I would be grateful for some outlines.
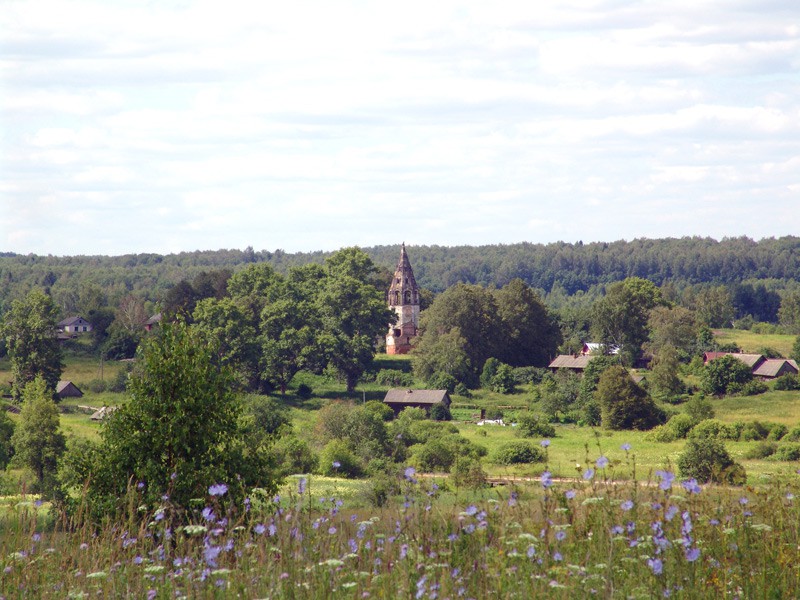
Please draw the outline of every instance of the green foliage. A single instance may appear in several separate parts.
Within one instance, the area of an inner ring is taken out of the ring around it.
[[[598,405],[594,398],[594,393],[597,387],[600,377],[605,370],[612,366],[620,364],[619,357],[608,355],[597,355],[592,357],[579,380],[579,387],[577,399],[579,406],[584,408]]]
[[[457,395],[461,396],[465,398],[471,398],[472,394],[471,392],[464,383],[459,382],[455,387],[454,392]]]
[[[740,396],[752,396],[765,393],[770,390],[766,383],[760,380],[752,379],[740,386],[739,384],[731,384],[728,389],[729,393],[734,393]]]
[[[427,472],[445,471],[449,471],[455,461],[456,455],[453,447],[445,439],[430,439],[424,443],[412,448],[414,462],[420,470]]]
[[[459,382],[454,377],[448,373],[440,371],[437,371],[431,375],[427,382],[432,389],[446,390],[450,393],[454,393],[455,389]]]
[[[10,418],[4,406],[0,402],[0,470],[5,469],[14,454],[14,449],[11,441],[13,436],[15,427],[14,423]]]
[[[273,450],[277,464],[282,476],[293,474],[311,473],[315,471],[319,463],[318,458],[307,443],[294,435],[290,434],[279,437],[275,442],[273,446]]]
[[[632,364],[640,356],[643,344],[648,340],[648,321],[651,310],[663,302],[659,288],[650,281],[637,277],[629,277],[623,281],[612,284],[607,288],[605,296],[594,305],[592,312],[592,331],[595,339],[608,347],[616,346],[628,364]]]
[[[679,397],[684,390],[684,386],[678,375],[678,371],[679,363],[677,350],[673,347],[668,345],[663,345],[659,350],[658,354],[655,355],[651,364],[651,372],[648,376],[648,381],[650,385],[650,391],[654,398],[664,401],[669,401]]]
[[[715,413],[712,403],[703,395],[694,395],[685,404],[685,413],[690,416],[695,423],[698,423],[707,419],[714,419]]]
[[[721,395],[728,393],[731,387],[742,386],[752,379],[752,373],[749,367],[743,362],[731,355],[725,355],[709,362],[704,368],[702,375],[702,386],[704,391],[709,394]]]
[[[714,438],[726,439],[733,441],[738,440],[741,432],[734,426],[723,423],[715,419],[706,419],[694,426],[689,435],[689,438],[703,439]]]
[[[251,444],[240,422],[241,404],[232,392],[233,377],[229,369],[220,364],[217,347],[189,325],[179,322],[162,324],[159,335],[147,337],[140,360],[128,383],[129,400],[109,417],[101,432],[102,441],[97,463],[71,483],[78,486],[88,479],[92,509],[101,513],[116,510],[130,480],[145,483],[144,500],[152,506],[157,505],[165,493],[176,507],[187,508],[191,499],[205,496],[209,485],[216,483],[227,483],[231,498],[241,498],[250,486],[259,486],[269,491],[275,489],[277,481],[267,448]]]
[[[794,444],[783,444],[778,447],[773,455],[774,460],[779,461],[796,461],[800,460],[800,444],[792,443]]]
[[[676,439],[681,439],[686,438],[692,428],[696,425],[696,421],[688,414],[676,414],[669,419],[665,425],[668,428],[674,433]]]
[[[503,465],[522,464],[528,464],[541,462],[545,462],[545,455],[541,448],[531,442],[521,440],[504,443],[497,449],[492,458],[495,463]]]
[[[498,359],[491,357],[485,363],[480,379],[482,386],[495,392],[503,394],[508,394],[514,391],[514,383],[513,370],[510,366],[499,361]]]
[[[519,385],[526,384],[539,384],[549,372],[547,368],[533,367],[515,367],[512,372],[514,383]]]
[[[252,420],[251,428],[253,432],[259,439],[261,443],[278,435],[282,429],[291,427],[291,422],[289,413],[286,407],[273,398],[261,396],[251,396],[246,407],[247,413],[251,416]]]
[[[795,426],[784,436],[783,441],[800,442],[800,426]]]
[[[702,483],[712,482],[734,485],[740,485],[744,484],[743,469],[733,461],[722,442],[714,438],[689,438],[684,451],[677,460],[680,476],[686,478],[693,478]]]
[[[308,385],[303,383],[298,386],[297,391],[297,396],[302,399],[308,399],[312,397],[313,393],[313,389]]]
[[[395,387],[411,387],[414,383],[414,378],[412,374],[396,369],[382,369],[376,374],[375,381],[380,385]]]
[[[487,483],[487,474],[482,468],[480,460],[470,457],[460,457],[455,460],[450,473],[450,482],[457,488],[464,488],[474,490],[480,489],[486,487]]]
[[[595,393],[595,397],[602,410],[602,424],[605,429],[635,429],[644,430],[649,429],[665,421],[665,413],[659,409],[645,391],[632,380],[628,372],[624,367],[617,365],[606,369],[601,376]]]
[[[587,405],[576,404],[582,383],[581,377],[574,373],[562,371],[554,375],[548,374],[544,377],[538,389],[539,401],[539,409],[550,418],[557,418],[574,410],[583,408]]]
[[[739,439],[746,441],[758,441],[767,439],[770,432],[771,426],[767,424],[757,421],[746,423],[740,434]]]
[[[769,432],[767,439],[774,441],[779,441],[785,437],[788,434],[789,430],[787,425],[780,423],[771,424]]]
[[[800,378],[797,374],[787,373],[776,378],[774,385],[774,390],[785,391],[800,390]]]
[[[60,347],[56,337],[58,317],[58,310],[50,296],[35,288],[24,299],[14,300],[4,318],[2,332],[11,366],[11,372],[14,382],[12,393],[15,400],[19,401],[26,385],[41,377],[48,391],[53,397],[64,366]]]
[[[794,360],[800,365],[800,334],[796,339],[794,343],[790,354],[790,358]]]
[[[521,437],[530,438],[551,438],[556,436],[556,431],[554,426],[540,418],[536,414],[528,412],[520,415],[517,420],[516,434]]]
[[[59,414],[48,385],[43,377],[38,376],[32,381],[27,383],[22,391],[23,406],[11,439],[15,454],[15,461],[19,464],[31,469],[36,477],[39,491],[47,497],[51,497],[57,488],[56,476],[58,468],[58,462],[66,447],[65,437],[60,431]]]
[[[452,417],[451,413],[448,407],[441,403],[438,403],[431,407],[430,414],[430,418],[436,421],[451,421]]]
[[[124,328],[112,325],[109,329],[108,335],[103,343],[101,347],[101,355],[107,360],[115,360],[130,359],[134,357],[141,338],[141,334],[132,332]]]
[[[360,476],[363,472],[361,462],[352,450],[347,441],[339,439],[335,439],[328,442],[319,455],[318,472],[323,475],[330,476],[338,476],[351,478]]]
[[[365,403],[363,407],[366,410],[375,414],[382,420],[386,422],[393,420],[394,416],[394,412],[389,406],[378,400],[372,400]]]
[[[762,460],[775,454],[779,446],[773,441],[763,441],[754,446],[748,451],[744,455],[746,459]]]
[[[414,374],[424,380],[429,380],[439,373],[447,375],[453,380],[468,385],[475,383],[474,375],[470,358],[466,351],[467,341],[461,334],[459,328],[455,328],[450,331],[435,335],[429,335],[418,338],[418,342],[412,353],[412,362]]]
[[[672,307],[662,306],[655,306],[650,312],[648,321],[649,337],[647,344],[647,350],[657,356],[661,355],[666,347],[674,350],[676,359],[687,359],[696,347],[698,332],[694,312],[679,306]]]

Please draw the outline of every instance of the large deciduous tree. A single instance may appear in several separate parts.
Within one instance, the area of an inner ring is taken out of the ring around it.
[[[353,392],[360,377],[372,364],[377,339],[386,333],[390,323],[394,322],[395,315],[387,306],[383,292],[367,281],[376,270],[368,256],[358,248],[346,248],[332,255],[326,262],[327,277],[322,283],[316,300],[323,332],[320,340],[327,350],[330,360],[329,365],[345,379],[348,392]]]
[[[3,332],[11,365],[11,369],[14,380],[12,393],[16,401],[22,397],[22,390],[37,377],[41,377],[49,392],[53,395],[63,370],[62,353],[57,338],[57,324],[58,310],[50,297],[38,289],[34,289],[23,299],[13,301],[4,321]]]
[[[644,342],[648,339],[648,320],[652,309],[662,303],[660,291],[652,282],[636,277],[630,277],[621,282],[614,283],[608,287],[606,295],[593,306],[592,330],[596,340],[608,347],[616,346],[621,348],[621,353],[630,365],[640,356]]]
[[[735,357],[730,355],[726,355],[715,359],[706,364],[702,373],[702,387],[705,392],[709,394],[722,395],[735,388],[740,387],[752,379],[752,372],[750,367],[742,361]]]

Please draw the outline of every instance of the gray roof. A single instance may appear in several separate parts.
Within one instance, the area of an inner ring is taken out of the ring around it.
[[[89,323],[80,316],[72,316],[74,317],[69,317],[59,322],[58,325],[60,327],[70,326],[76,323],[84,322]]]
[[[78,388],[75,384],[68,380],[60,380],[56,387],[56,393],[60,395],[73,396],[77,396],[79,397],[83,395],[82,391]]]
[[[595,357],[592,355],[582,355],[578,356],[568,355],[559,355],[547,366],[552,369],[556,368],[579,369],[581,370],[586,368],[590,361]]]
[[[403,388],[397,388],[388,391],[383,401],[385,403],[431,404],[430,405],[441,403],[449,399],[448,390],[431,390],[427,389],[421,390],[415,390]]]
[[[791,373],[798,374],[798,369],[797,365],[794,360],[780,359],[765,359],[753,372],[753,376],[766,377],[776,377],[783,373]]]

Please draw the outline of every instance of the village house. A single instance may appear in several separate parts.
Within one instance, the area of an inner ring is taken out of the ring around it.
[[[573,355],[568,354],[564,355],[558,355],[547,367],[554,373],[562,369],[566,369],[578,373],[583,373],[589,363],[596,355],[588,354]]]
[[[149,332],[157,325],[161,322],[162,318],[162,314],[159,312],[149,318],[144,324],[144,329]]]
[[[451,399],[447,390],[423,390],[415,389],[395,388],[388,391],[383,401],[387,405],[393,410],[396,416],[404,409],[410,407],[423,408],[427,413],[435,404],[441,404],[449,408],[451,403]]]
[[[83,393],[73,382],[66,380],[60,380],[56,387],[56,392],[59,398],[61,399],[69,397],[82,397]]]
[[[72,333],[78,333],[89,332],[93,329],[91,323],[79,316],[73,316],[59,322],[57,326],[60,332],[67,334]]]
[[[769,359],[760,354],[739,353],[725,352],[704,352],[704,365],[718,358],[725,356],[732,356],[744,363],[750,368],[753,376],[765,380],[771,380],[786,374],[793,374],[797,375],[800,371],[796,362],[793,360],[781,358]]]

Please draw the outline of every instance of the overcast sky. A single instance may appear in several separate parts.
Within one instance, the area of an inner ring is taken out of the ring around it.
[[[544,1],[314,1],[253,2],[1,0],[0,11],[0,251],[63,255],[243,248],[302,251],[401,243],[441,245],[624,239],[693,235],[766,237],[800,233],[800,3],[794,0]]]

